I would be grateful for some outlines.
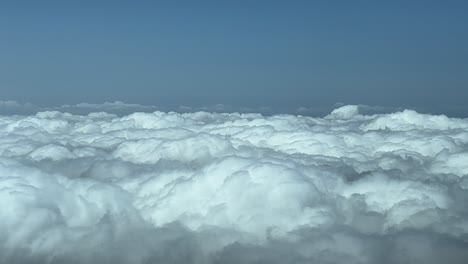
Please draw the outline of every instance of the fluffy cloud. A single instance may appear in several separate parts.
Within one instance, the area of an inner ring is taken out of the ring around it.
[[[468,120],[421,114],[410,110],[386,114],[363,115],[359,106],[342,106],[322,119],[302,116],[196,112],[182,114],[173,112],[135,113],[121,117],[103,112],[80,115],[51,111],[29,116],[0,116],[0,263],[329,263],[466,263],[468,257]],[[127,107],[117,103],[103,108]]]

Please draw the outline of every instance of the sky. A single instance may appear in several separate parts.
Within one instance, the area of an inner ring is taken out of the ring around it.
[[[305,107],[332,107],[337,104],[357,104],[420,109],[424,112],[443,113],[452,116],[468,116],[466,101],[468,92],[468,1],[428,1],[161,1],[1,1],[0,6],[0,100],[9,100],[40,105],[55,105],[120,101],[146,105],[178,106],[183,105],[196,107],[220,104],[243,107],[268,107],[282,109]]]
[[[468,48],[468,1],[395,0],[391,1],[352,0],[264,1],[176,1],[46,1],[0,1],[0,263],[43,264],[72,263],[134,264],[153,263],[182,264],[257,263],[389,263],[468,264]]]

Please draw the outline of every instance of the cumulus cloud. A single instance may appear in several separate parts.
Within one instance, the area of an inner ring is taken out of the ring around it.
[[[468,120],[423,114],[411,110],[382,114],[364,115],[360,106],[342,106],[323,118],[299,116],[201,112],[187,113],[163,112],[137,113],[121,116],[102,112],[78,115],[55,111],[47,111],[27,116],[0,115],[0,262],[5,263],[467,263],[468,254]],[[82,107],[101,109],[123,107],[118,103],[101,107],[88,105]]]

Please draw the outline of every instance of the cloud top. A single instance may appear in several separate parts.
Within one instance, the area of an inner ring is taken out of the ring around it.
[[[466,263],[468,240],[468,120],[423,114],[408,110],[386,114],[365,115],[358,106],[342,106],[323,118],[298,116],[199,112],[182,114],[173,112],[134,113],[120,117],[102,112],[79,115],[51,111],[25,116],[0,116],[0,262],[13,263],[343,263]],[[110,108],[123,107],[120,103],[103,106]]]

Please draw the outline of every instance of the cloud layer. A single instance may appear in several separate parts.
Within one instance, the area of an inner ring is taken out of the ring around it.
[[[121,117],[103,112],[80,115],[51,111],[29,116],[0,116],[0,262],[9,263],[466,263],[468,257],[468,120],[421,114],[410,110],[386,114],[362,115],[358,106],[342,106],[323,118],[283,115],[263,116],[259,114],[217,113],[200,112],[180,114],[173,112],[135,113]],[[106,105],[112,109],[122,105]]]

